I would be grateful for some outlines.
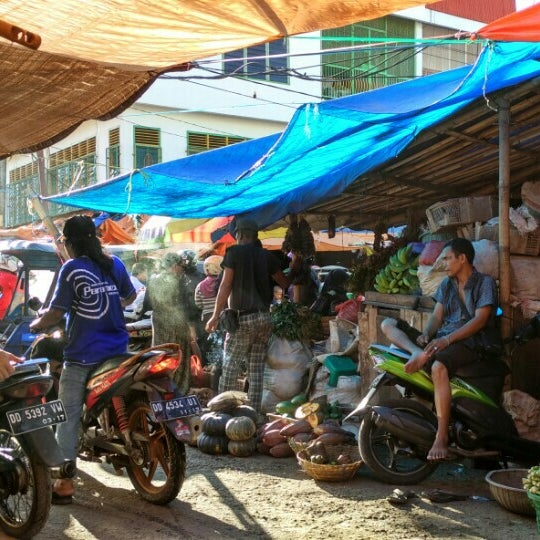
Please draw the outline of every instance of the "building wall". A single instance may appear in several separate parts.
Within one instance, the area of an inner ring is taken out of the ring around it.
[[[430,4],[428,9],[441,12],[445,14],[458,16],[487,23],[491,22],[497,19],[514,12],[516,9],[515,0],[477,0],[473,1],[453,0],[442,0],[442,1]]]

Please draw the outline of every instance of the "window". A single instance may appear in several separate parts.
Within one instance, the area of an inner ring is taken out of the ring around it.
[[[107,175],[108,177],[117,176],[120,172],[120,132],[118,127],[109,131],[109,145],[106,153]]]
[[[139,169],[161,162],[161,147],[160,143],[161,135],[160,130],[156,129],[137,126],[134,129],[134,143],[135,147],[134,158],[134,168]]]
[[[49,161],[49,168],[47,172],[47,180],[46,184],[47,194],[51,195],[64,192],[73,189],[77,189],[91,185],[97,182],[96,159],[96,138],[94,137],[52,154],[50,154]],[[60,205],[53,203],[49,203],[49,214],[54,215],[71,211],[73,208],[66,205]]]
[[[322,93],[323,98],[336,98],[377,88],[408,80],[414,77],[415,71],[415,65],[414,61],[415,49],[409,47],[401,50],[386,46],[374,47],[371,42],[369,47],[348,51],[325,54],[322,57],[323,64],[322,71],[323,78]],[[414,21],[392,16],[389,16],[322,32],[322,37],[336,37],[340,40],[322,40],[322,50],[357,46],[362,44],[352,38],[370,38],[374,39],[391,37],[402,38],[414,38]],[[342,40],[349,37],[352,41]]]
[[[235,136],[229,136],[212,134],[206,133],[188,132],[187,137],[187,154],[192,155],[209,150],[223,147],[247,140],[246,138]]]
[[[27,203],[27,198],[29,193],[40,193],[39,186],[39,175],[37,161],[11,170],[9,174],[9,183],[6,187],[6,210],[5,223],[7,227],[12,227],[31,222],[32,218],[28,210]]]
[[[224,73],[241,76],[253,79],[286,84],[289,84],[288,67],[288,43],[287,39],[283,38],[271,42],[253,46],[235,51],[228,52],[224,54]]]
[[[479,43],[467,43],[464,41],[456,41],[456,45],[439,45],[427,47],[423,52],[422,57],[422,74],[427,75],[460,67],[465,65],[474,63],[480,52],[482,45]],[[455,30],[437,26],[429,25],[423,25],[422,32],[424,38],[429,38],[447,36],[455,33]]]

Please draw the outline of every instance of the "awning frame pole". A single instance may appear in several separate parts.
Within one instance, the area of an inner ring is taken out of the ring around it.
[[[498,204],[499,210],[499,302],[503,312],[501,327],[502,338],[510,337],[512,329],[510,313],[511,308],[510,303],[510,224],[509,216],[510,200],[510,111],[508,99],[502,98],[498,103],[499,143],[499,182],[498,186],[499,198]]]

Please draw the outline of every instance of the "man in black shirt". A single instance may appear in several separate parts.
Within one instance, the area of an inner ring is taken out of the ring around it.
[[[290,284],[291,276],[286,277],[281,270],[279,260],[267,250],[261,247],[258,238],[258,225],[251,219],[238,219],[236,227],[236,235],[237,245],[228,248],[221,265],[224,271],[218,292],[214,312],[206,327],[207,332],[212,332],[217,328],[220,314],[227,306],[238,313],[239,326],[236,331],[228,333],[225,341],[223,369],[219,385],[219,392],[236,389],[241,363],[246,363],[249,384],[248,395],[251,406],[260,412],[262,397],[264,368],[271,327],[269,307],[273,298],[271,276],[285,291]]]

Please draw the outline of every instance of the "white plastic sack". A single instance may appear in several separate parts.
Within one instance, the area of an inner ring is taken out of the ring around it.
[[[272,336],[268,347],[266,365],[273,369],[295,369],[305,371],[310,365],[312,358],[311,352],[301,341],[291,341],[274,336]]]
[[[329,320],[329,328],[330,334],[326,349],[331,353],[341,352],[347,350],[357,338],[358,332],[358,325],[347,320],[343,319]]]
[[[275,412],[275,408],[277,404],[282,400],[271,391],[269,390],[263,389],[261,407],[261,413],[271,413]]]
[[[433,266],[419,265],[417,274],[419,281],[422,295],[430,297],[434,295],[443,279],[447,276],[447,272],[434,270]]]
[[[360,375],[342,376],[339,377],[336,387],[328,386],[329,373],[325,366],[321,366],[317,373],[311,394],[310,395],[310,401],[325,395],[329,403],[333,403],[337,400],[340,404],[349,405],[355,405],[362,399],[361,388],[361,379]]]
[[[482,239],[472,243],[475,251],[474,266],[480,272],[489,275],[495,279],[499,279],[499,260],[498,247],[497,243],[486,239]]]
[[[266,366],[264,371],[263,388],[272,392],[282,401],[288,400],[298,394],[303,390],[305,377],[307,369],[302,370],[292,369],[273,369]]]

